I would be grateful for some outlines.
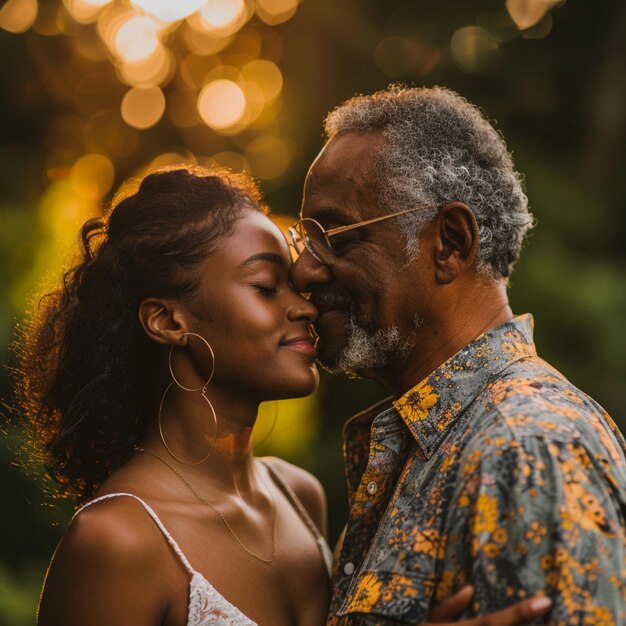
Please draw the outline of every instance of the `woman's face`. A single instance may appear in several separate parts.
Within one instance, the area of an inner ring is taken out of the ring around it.
[[[318,385],[318,372],[315,364],[316,354],[309,328],[317,314],[316,308],[292,288],[289,281],[291,255],[283,234],[267,217],[258,211],[246,210],[236,223],[231,235],[221,240],[215,252],[202,262],[198,269],[200,276],[198,288],[188,304],[190,330],[205,337],[211,345],[215,356],[215,371],[211,384],[250,394],[259,401],[307,395]],[[209,351],[197,339],[189,344],[195,356]]]

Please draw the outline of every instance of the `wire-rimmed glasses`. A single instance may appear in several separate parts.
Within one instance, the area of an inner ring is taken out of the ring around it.
[[[337,257],[331,243],[330,238],[335,235],[342,233],[418,210],[431,207],[431,205],[424,204],[397,212],[387,214],[349,225],[334,228],[326,230],[318,221],[312,218],[303,218],[297,221],[288,231],[291,242],[299,257],[305,249],[320,263],[330,266],[336,261]]]

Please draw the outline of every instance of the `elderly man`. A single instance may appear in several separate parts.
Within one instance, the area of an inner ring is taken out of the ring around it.
[[[425,618],[429,607],[470,581],[475,587],[473,614],[484,614],[544,590],[554,601],[550,624],[626,624],[626,477],[625,442],[608,415],[592,400],[536,355],[532,337],[533,321],[530,315],[514,316],[507,301],[507,281],[532,221],[519,177],[501,137],[474,106],[448,89],[392,89],[352,99],[332,112],[326,120],[327,143],[306,178],[301,218],[290,233],[300,254],[293,270],[293,281],[318,307],[319,360],[332,372],[352,372],[376,380],[392,393],[390,399],[354,417],[346,424],[344,448],[351,511],[337,566],[329,624],[414,624]]]

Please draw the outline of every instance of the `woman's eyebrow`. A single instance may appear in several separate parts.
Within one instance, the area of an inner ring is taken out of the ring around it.
[[[261,252],[252,255],[240,264],[239,267],[243,269],[248,268],[260,262],[269,262],[283,268],[286,264],[285,258],[281,255],[277,253],[265,252]]]

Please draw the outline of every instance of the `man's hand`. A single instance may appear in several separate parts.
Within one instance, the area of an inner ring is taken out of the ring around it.
[[[420,626],[430,626],[434,624],[439,624],[443,626],[490,626],[515,626],[529,623],[534,619],[548,612],[552,605],[552,601],[547,596],[536,596],[522,601],[501,611],[489,615],[461,621],[454,621],[470,604],[473,594],[473,587],[469,585],[464,587],[457,593],[447,599],[430,611],[428,621],[421,622]]]

